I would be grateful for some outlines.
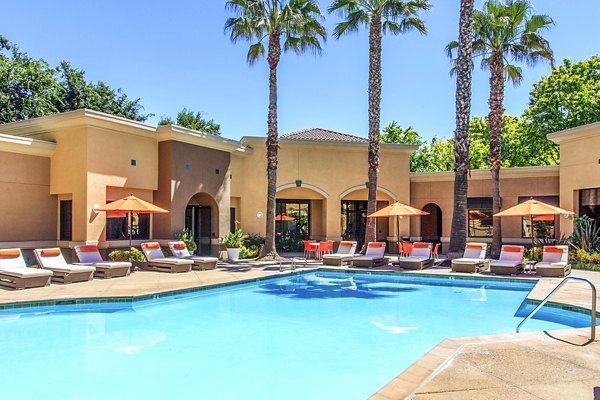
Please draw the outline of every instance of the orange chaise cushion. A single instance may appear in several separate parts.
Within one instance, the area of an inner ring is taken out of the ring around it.
[[[427,243],[421,242],[417,242],[413,244],[413,248],[428,248],[429,246],[429,244]]]
[[[0,257],[5,258],[18,258],[20,255],[20,251],[18,250],[0,250]]]
[[[173,243],[173,248],[176,249],[185,249],[187,247],[185,243],[179,242],[174,244]]]
[[[353,243],[352,242],[342,241],[341,243],[340,241],[340,246],[343,247],[349,247],[353,246]]]
[[[98,247],[94,245],[86,245],[79,247],[79,251],[82,252],[94,252],[98,251]]]
[[[474,249],[483,250],[483,246],[482,245],[474,244],[467,244],[467,246],[466,247],[470,249]]]
[[[521,252],[525,249],[524,248],[517,246],[504,246],[503,249],[503,251],[508,252]]]
[[[373,243],[369,243],[368,246],[370,248],[379,248],[384,247],[385,244],[383,243],[375,242],[371,242]]]
[[[160,248],[160,244],[157,242],[153,242],[151,243],[147,243],[145,244],[145,248],[150,249],[158,249]]]
[[[47,249],[41,251],[41,255],[44,257],[52,257],[61,255],[61,253],[60,249]]]
[[[565,252],[565,249],[558,247],[551,246],[547,246],[545,247],[544,248],[544,252],[548,252],[561,253]]]

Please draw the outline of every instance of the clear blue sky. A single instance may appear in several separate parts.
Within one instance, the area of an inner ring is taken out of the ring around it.
[[[54,66],[63,59],[86,71],[88,79],[105,81],[115,88],[121,87],[130,97],[140,97],[147,113],[157,114],[149,122],[156,123],[158,116],[175,114],[184,107],[203,112],[221,124],[224,136],[265,135],[268,95],[267,66],[264,61],[251,68],[245,62],[247,43],[232,45],[222,29],[228,15],[221,0],[101,0],[3,0],[0,18],[0,33],[16,43],[32,57],[46,59]],[[448,75],[449,63],[443,52],[445,44],[456,38],[459,0],[431,0],[434,6],[424,17],[430,32],[425,38],[415,33],[383,39],[383,79],[382,126],[395,119],[404,127],[411,126],[426,137],[451,135],[454,129],[454,80]],[[366,136],[367,128],[367,89],[368,55],[367,32],[363,31],[337,40],[329,38],[321,56],[285,54],[280,65],[279,80],[279,124],[281,134],[315,126]],[[549,14],[557,23],[547,35],[559,62],[564,58],[582,59],[600,53],[600,0],[533,0],[537,12]],[[525,68],[525,80],[519,88],[507,87],[505,106],[508,114],[520,114],[527,104],[529,91],[536,80],[549,73],[549,66],[539,65],[535,69]],[[488,78],[486,72],[476,70],[474,77],[473,115],[487,115]],[[340,17],[329,14],[326,22],[329,32]],[[332,0],[320,0],[320,6],[325,10]]]

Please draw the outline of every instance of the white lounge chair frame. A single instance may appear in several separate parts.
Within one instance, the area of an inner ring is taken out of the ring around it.
[[[428,267],[432,265],[433,261],[431,257],[432,244],[423,242],[413,242],[412,253],[408,256],[398,258],[398,263],[401,268],[406,269],[420,270]]]
[[[52,271],[53,275],[51,281],[63,283],[74,283],[88,281],[92,280],[95,271],[95,267],[85,265],[67,264],[59,248],[52,248],[48,249],[34,249],[34,255],[40,267]]]
[[[132,264],[129,262],[118,262],[104,261],[101,256],[98,247],[94,245],[81,245],[75,247],[76,254],[80,262],[75,265],[87,265],[95,267],[94,277],[98,277],[107,279],[110,278],[129,276]]]
[[[182,259],[174,257],[165,257],[158,242],[148,242],[140,244],[147,261],[146,265],[142,268],[158,272],[181,273],[190,272],[194,263],[192,260]]]
[[[507,245],[503,245],[500,254],[499,260],[492,260],[490,263],[490,272],[495,274],[504,275],[515,275],[523,271],[523,266],[524,246]]]
[[[487,249],[487,243],[467,243],[463,257],[452,260],[451,265],[452,271],[457,272],[463,272],[470,273],[479,272],[484,266],[485,257]]]
[[[356,251],[357,243],[356,241],[341,241],[339,245],[336,253],[332,254],[327,254],[323,255],[322,260],[324,265],[343,266],[351,266],[353,261],[354,255]]]
[[[23,289],[48,286],[53,275],[51,271],[34,268],[28,268],[19,248],[13,248],[0,250],[0,285],[6,287],[17,289]]]
[[[376,267],[381,266],[385,264],[385,260],[384,256],[386,248],[386,242],[371,242],[367,244],[367,249],[364,255],[355,256],[353,259],[353,266],[360,267]]]
[[[542,261],[535,264],[536,273],[544,277],[563,277],[569,275],[571,271],[571,266],[568,261],[568,253],[569,247],[566,245],[559,245],[555,246],[544,246]],[[561,249],[563,252],[549,251],[549,248]]]
[[[173,241],[168,243],[168,245],[172,255],[177,258],[190,260],[193,261],[193,270],[208,270],[215,269],[218,262],[218,258],[214,257],[209,257],[197,256],[190,254],[189,250],[183,241]]]

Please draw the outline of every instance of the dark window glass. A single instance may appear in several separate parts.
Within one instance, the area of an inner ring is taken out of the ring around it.
[[[230,208],[230,232],[234,232],[236,229],[236,209],[234,208]]]
[[[64,200],[60,202],[60,225],[59,240],[64,241],[72,241],[72,200]]]
[[[310,233],[310,201],[306,200],[284,200],[278,199],[276,202],[276,246],[278,250],[283,252],[298,251],[302,251],[303,247],[302,241],[309,239]]]
[[[596,188],[592,189],[588,189],[580,190],[579,195],[579,215],[581,216],[586,215],[595,220],[596,222],[596,226],[600,226],[600,188]]]
[[[119,216],[113,217],[109,216],[106,227],[106,234],[107,240],[129,240],[129,234],[127,216]],[[149,239],[150,215],[148,214],[142,214],[132,213],[131,234],[131,238],[140,240]]]
[[[492,237],[493,229],[493,210],[490,208],[486,208],[484,209],[468,209],[468,236],[471,237],[483,238]]]

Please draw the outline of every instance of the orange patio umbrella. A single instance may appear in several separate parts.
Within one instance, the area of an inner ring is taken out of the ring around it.
[[[511,216],[520,217],[528,216],[531,218],[532,242],[532,250],[535,245],[535,230],[533,224],[533,220],[549,220],[548,217],[556,215],[573,215],[574,212],[563,209],[531,198],[531,199],[493,215],[499,217]]]
[[[126,213],[128,218],[128,224],[129,242],[130,248],[132,243],[131,232],[131,223],[132,213],[145,213],[149,214],[158,213],[167,213],[170,212],[153,204],[138,198],[132,194],[131,195],[97,208],[94,210],[110,213]]]
[[[376,218],[397,217],[397,241],[400,242],[399,226],[400,222],[400,217],[404,217],[429,215],[429,213],[398,202],[395,202],[384,208],[373,213],[367,216],[370,218]]]
[[[286,213],[281,213],[283,214],[277,215],[275,217],[275,221],[291,221],[295,220],[295,218],[290,216],[286,215]]]

